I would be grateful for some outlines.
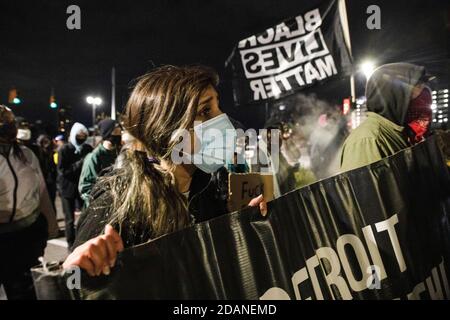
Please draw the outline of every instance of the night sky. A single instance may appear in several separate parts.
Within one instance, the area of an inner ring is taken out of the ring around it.
[[[110,112],[110,74],[112,65],[116,67],[117,79],[117,93],[116,102],[119,109],[125,104],[134,78],[159,65],[166,64],[203,64],[215,67],[221,76],[220,92],[222,109],[248,126],[259,127],[264,122],[265,110],[262,106],[238,107],[233,106],[230,75],[224,69],[224,62],[240,39],[259,32],[307,9],[314,8],[317,1],[282,0],[184,1],[92,1],[21,1],[17,0],[0,2],[0,103],[6,103],[9,89],[14,86],[19,90],[23,104],[13,108],[16,114],[25,116],[31,121],[39,119],[49,121],[55,119],[56,112],[48,107],[50,91],[53,86],[59,106],[71,106],[74,119],[91,125],[91,109],[84,100],[88,94],[100,95],[104,101],[101,111]],[[347,6],[355,65],[368,56],[379,64],[402,61],[422,64],[439,77],[440,83],[448,83],[449,65],[449,16],[448,1],[433,0],[423,1],[383,1],[347,0]],[[341,78],[310,90],[334,103],[338,103],[349,94],[348,78]],[[366,27],[366,9],[371,3],[381,6],[381,30],[370,31]],[[71,3],[81,7],[81,30],[70,31],[66,27],[66,9]],[[358,76],[357,81],[359,94],[363,94],[364,77]]]

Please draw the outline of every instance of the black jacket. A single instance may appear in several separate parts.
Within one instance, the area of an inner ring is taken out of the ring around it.
[[[195,218],[195,222],[197,223],[212,219],[228,212],[227,208],[228,172],[225,168],[223,168],[213,174],[207,174],[199,169],[196,170],[192,178],[188,200],[190,214]]]
[[[79,153],[76,153],[76,148],[69,142],[62,147],[58,152],[58,163],[57,167],[58,175],[58,189],[62,197],[71,198],[76,198],[79,194],[78,189],[78,185],[84,158],[89,153],[94,149],[89,144],[83,144]]]
[[[221,188],[223,183],[219,181],[217,174],[207,174],[197,169],[192,178],[188,200],[189,212],[193,218],[193,222],[197,223],[217,217],[228,212],[226,204],[226,196]],[[102,233],[110,218],[112,198],[108,189],[95,187],[92,192],[89,208],[83,211],[78,223],[76,239],[73,248],[78,246]],[[125,247],[130,247],[151,240],[151,230],[146,226],[125,224],[121,226],[121,235]],[[108,174],[114,174],[114,170],[112,172]]]
[[[56,184],[57,172],[56,166],[53,159],[53,154],[50,153],[43,149],[40,146],[36,155],[38,158],[40,165],[42,173],[46,182],[47,186]]]

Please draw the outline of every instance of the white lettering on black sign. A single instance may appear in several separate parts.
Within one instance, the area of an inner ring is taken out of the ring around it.
[[[279,24],[275,27],[267,29],[264,33],[258,36],[252,36],[239,42],[238,46],[242,63],[246,78],[249,79],[249,84],[255,101],[279,96],[288,91],[310,85],[316,81],[320,81],[337,74],[335,62],[324,40],[321,28],[322,18],[318,9],[314,9],[289,21]]]

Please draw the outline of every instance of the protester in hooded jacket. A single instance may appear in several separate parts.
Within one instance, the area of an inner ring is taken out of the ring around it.
[[[432,101],[430,88],[426,85],[430,78],[423,67],[407,63],[392,63],[377,68],[368,80],[366,87],[367,109],[367,119],[349,135],[344,143],[341,155],[341,170],[345,171],[364,166],[390,156],[415,143],[422,141],[428,131],[432,116],[431,105]]]
[[[88,131],[86,127],[79,123],[75,123],[71,129],[68,143],[63,146],[58,152],[58,163],[57,167],[58,173],[58,187],[61,198],[65,219],[65,235],[70,248],[75,240],[74,218],[75,206],[75,202],[81,200],[78,190],[78,186],[83,162],[87,154],[93,150],[91,146],[85,143],[88,135]]]
[[[121,145],[121,129],[119,124],[115,120],[109,119],[101,120],[98,125],[101,136],[103,141],[94,150],[94,151],[87,155],[84,161],[79,182],[79,192],[86,208],[89,204],[90,193],[97,179],[105,170],[113,165],[120,151]]]
[[[30,272],[30,268],[38,264],[38,258],[44,254],[47,239],[58,235],[58,227],[56,221],[56,217],[47,192],[45,182],[41,172],[38,160],[31,150],[16,141],[17,129],[12,111],[5,106],[0,105],[0,234],[0,283],[4,288],[8,299],[36,299]]]
[[[126,151],[122,164],[107,175],[100,177],[93,190],[89,207],[82,213],[77,230],[77,236],[73,252],[65,261],[64,268],[78,266],[84,269],[91,275],[108,274],[115,262],[117,253],[127,247],[134,246],[163,235],[226,213],[226,202],[220,199],[214,179],[214,172],[226,165],[226,159],[219,156],[215,151],[222,151],[231,156],[235,147],[211,138],[212,132],[224,134],[235,132],[233,125],[227,116],[219,109],[217,92],[218,76],[214,71],[204,67],[184,67],[162,66],[141,77],[130,96],[123,117],[123,126],[136,140]],[[252,200],[251,205],[259,206],[263,213],[267,210],[261,196]],[[211,150],[219,161],[210,163]],[[194,162],[184,160],[199,156]],[[189,147],[183,143],[194,141]]]

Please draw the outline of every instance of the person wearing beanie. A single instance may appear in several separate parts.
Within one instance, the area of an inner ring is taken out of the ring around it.
[[[106,170],[114,164],[121,148],[121,127],[117,121],[110,119],[101,120],[98,125],[99,132],[102,138],[102,142],[95,148],[93,152],[88,155],[85,160],[82,169],[78,187],[81,197],[84,202],[85,209],[89,204],[89,200],[91,191],[98,177],[102,175]]]
[[[392,63],[378,67],[368,80],[366,87],[367,109],[367,119],[348,136],[344,143],[341,154],[341,170],[346,171],[367,165],[392,155],[414,144],[422,141],[428,132],[432,116],[431,103],[432,105],[431,91],[427,84],[433,77],[427,75],[424,67],[406,63]]]

